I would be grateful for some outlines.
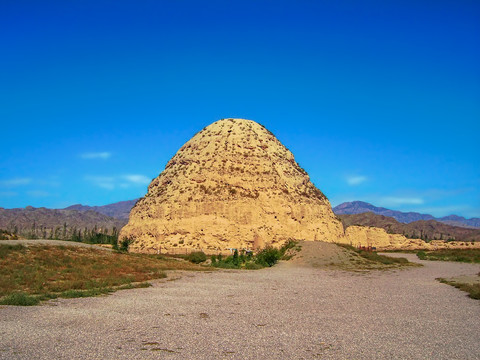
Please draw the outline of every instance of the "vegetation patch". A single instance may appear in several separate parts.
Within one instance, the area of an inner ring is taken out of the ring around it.
[[[176,259],[143,254],[132,254],[85,248],[65,246],[40,246],[0,245],[0,303],[8,305],[36,305],[41,301],[59,297],[65,298],[95,296],[110,293],[117,290],[150,286],[148,280],[166,277],[165,270],[202,270],[206,268],[191,263]]]
[[[36,305],[42,300],[37,296],[32,296],[27,294],[23,292],[14,292],[4,297],[0,302],[1,305],[8,305],[27,306],[31,306]]]
[[[186,258],[189,261],[196,264],[199,264],[206,261],[207,259],[207,257],[205,253],[200,251],[198,252],[193,252],[189,254]]]
[[[378,265],[387,267],[406,266],[418,266],[418,264],[410,263],[406,258],[388,257],[390,256],[381,255],[374,251],[367,251],[353,247],[353,246],[345,244],[336,244],[356,254],[361,258],[356,260],[358,267],[367,269],[374,268]]]
[[[455,287],[463,291],[467,292],[470,298],[480,300],[480,280],[475,282],[466,282],[453,279],[437,278],[437,280],[441,282]],[[480,278],[480,273],[478,275]]]
[[[445,261],[451,261],[471,263],[480,263],[480,249],[446,249],[444,250],[426,251],[421,251],[417,252],[417,257],[422,260]]]
[[[357,249],[356,252],[362,257],[368,260],[386,265],[392,265],[397,264],[404,265],[402,264],[407,264],[410,262],[405,258],[401,258],[391,257],[383,255],[380,255],[376,252],[370,252],[362,250]]]
[[[218,268],[233,269],[240,269],[255,270],[275,265],[280,259],[287,260],[292,256],[292,252],[296,249],[297,242],[293,240],[288,240],[282,247],[278,249],[271,246],[267,246],[263,249],[259,251],[254,255],[252,252],[239,252],[236,249],[232,255],[225,257],[221,255],[213,256],[211,258],[211,265]]]
[[[18,239],[18,236],[16,234],[6,230],[2,229],[0,229],[0,240],[13,240]]]

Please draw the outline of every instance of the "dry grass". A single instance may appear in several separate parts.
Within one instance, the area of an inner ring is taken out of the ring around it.
[[[13,295],[23,294],[37,297],[41,299],[60,297],[71,297],[92,296],[110,292],[118,289],[147,286],[144,281],[166,277],[165,270],[203,270],[204,268],[181,260],[150,255],[119,253],[87,248],[58,246],[35,246],[27,247],[20,245],[0,245],[0,297],[4,300]]]
[[[480,249],[444,249],[446,250],[426,251],[418,251],[417,254],[418,258],[422,260],[430,260],[451,261],[473,263],[480,263]]]
[[[406,258],[399,258],[380,255],[376,252],[372,251],[371,252],[358,249],[350,245],[342,244],[337,244],[351,253],[358,256],[352,256],[351,259],[355,264],[356,270],[363,270],[384,269],[400,267],[407,266],[421,266],[421,265],[414,263],[409,262]]]
[[[467,282],[455,279],[454,279],[437,278],[437,280],[441,282],[455,287],[463,291],[467,292],[470,298],[480,300],[480,283],[479,281]],[[480,276],[480,273],[477,275]]]

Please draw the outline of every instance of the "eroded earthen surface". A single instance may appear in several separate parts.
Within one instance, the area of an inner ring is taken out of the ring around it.
[[[290,238],[310,240],[337,241],[344,236],[343,226],[333,213],[328,199],[311,182],[308,175],[296,162],[293,155],[274,135],[261,125],[253,121],[240,119],[224,119],[216,122],[206,127],[185,144],[168,163],[165,169],[148,187],[148,192],[132,209],[128,224],[121,230],[120,239],[129,237],[135,240],[129,249],[139,252],[181,252],[200,249],[208,253],[226,252],[228,248],[253,249],[270,244],[277,246]]]

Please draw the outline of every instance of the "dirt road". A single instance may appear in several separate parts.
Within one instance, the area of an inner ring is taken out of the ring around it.
[[[450,286],[437,282],[435,278],[479,273],[480,265],[422,261],[425,267],[391,271],[380,271],[361,274],[280,264],[272,268],[255,271],[230,271],[210,273],[188,273],[177,281],[160,281],[150,288],[121,291],[109,296],[83,299],[62,299],[34,307],[0,307],[0,359],[478,359],[480,355],[480,302],[469,298],[462,292]]]

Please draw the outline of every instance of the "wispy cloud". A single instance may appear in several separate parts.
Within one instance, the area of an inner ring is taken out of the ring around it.
[[[80,157],[83,159],[107,159],[111,157],[111,152],[88,152],[80,154]]]
[[[96,176],[85,176],[85,179],[90,182],[94,185],[108,190],[113,190],[115,187],[115,179],[114,177]]]
[[[384,197],[380,199],[383,206],[406,205],[404,204],[413,205],[419,205],[424,204],[424,199],[419,197]]]
[[[31,183],[33,179],[29,178],[11,178],[13,179],[1,180],[0,182],[0,186],[9,187],[13,187],[27,185]]]
[[[421,207],[414,210],[421,213],[425,213],[430,214],[437,217],[441,217],[451,215],[453,214],[463,216],[468,219],[469,218],[480,218],[480,208],[465,204],[461,205],[456,204],[448,205],[442,206],[444,205],[434,206],[436,205]]]
[[[47,197],[51,195],[48,192],[40,190],[31,190],[33,191],[28,191],[27,194],[28,195],[32,197]]]
[[[360,175],[357,175],[353,176],[347,176],[346,180],[347,184],[351,186],[355,186],[367,181],[368,178],[365,176]]]
[[[117,188],[126,188],[138,186],[143,186],[148,185],[151,181],[149,177],[139,174],[126,174],[128,175],[114,176],[90,176],[92,175],[85,176],[85,180],[90,181],[93,185],[109,190],[113,190]]]
[[[128,175],[124,175],[123,178],[124,179],[129,182],[132,183],[142,185],[146,185],[150,183],[151,181],[152,180],[148,177],[144,175],[135,174],[132,174]]]

